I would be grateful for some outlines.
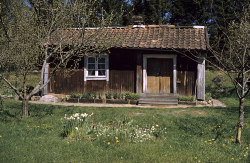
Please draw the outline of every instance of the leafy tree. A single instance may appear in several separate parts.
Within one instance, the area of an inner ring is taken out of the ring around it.
[[[172,7],[171,8],[171,15],[170,22],[171,24],[180,25],[207,25],[210,19],[209,8],[209,0],[171,0]]]
[[[167,24],[169,20],[167,19],[169,18],[168,15],[170,8],[170,4],[168,0],[132,0],[133,8],[134,6],[134,12],[133,10],[134,15],[139,15],[143,17],[145,22],[145,24]]]
[[[58,0],[52,0],[48,1],[40,0],[34,1],[36,0],[11,0],[6,3],[1,3],[1,7],[0,18],[1,28],[0,32],[1,36],[0,61],[0,77],[22,100],[23,109],[22,114],[23,117],[28,117],[28,102],[31,97],[46,86],[55,72],[59,69],[65,67],[70,60],[75,57],[79,58],[91,51],[98,52],[109,49],[108,45],[105,44],[101,47],[95,47],[87,48],[83,39],[85,35],[84,28],[87,26],[106,26],[112,21],[113,15],[106,15],[99,12],[99,6],[95,6],[100,2],[97,0],[72,1]],[[51,45],[51,37],[53,33],[59,29],[71,28],[72,27],[80,28],[79,31],[81,38],[78,37],[71,40],[71,44],[66,44],[58,39],[56,44]],[[39,68],[41,72],[39,81],[32,90],[28,91],[27,82],[27,77],[33,70]],[[18,81],[22,86],[22,90],[20,90],[8,80],[8,72],[11,71],[15,71],[18,77]],[[50,75],[49,80],[45,83],[43,83],[45,68],[48,62],[53,62],[54,68]],[[6,14],[5,10],[12,11]]]
[[[114,15],[114,19],[112,21],[111,25],[114,26],[124,26],[129,24],[130,22],[130,18],[132,15],[132,7],[127,0],[102,0],[101,5],[101,12],[105,12],[104,11],[108,14],[105,15],[110,15],[110,14]]]

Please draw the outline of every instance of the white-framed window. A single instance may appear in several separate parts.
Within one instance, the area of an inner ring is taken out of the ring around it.
[[[84,59],[84,81],[91,80],[104,80],[109,81],[109,60],[108,55],[104,55],[106,56],[85,56]]]

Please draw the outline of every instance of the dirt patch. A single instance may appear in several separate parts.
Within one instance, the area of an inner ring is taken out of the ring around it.
[[[175,115],[180,115],[189,114],[193,116],[205,116],[208,114],[204,111],[198,110],[178,110],[180,111],[176,111],[170,112]]]

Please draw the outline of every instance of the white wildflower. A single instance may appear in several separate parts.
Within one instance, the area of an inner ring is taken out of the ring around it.
[[[79,113],[75,113],[74,116],[75,117],[79,117]]]
[[[78,132],[78,127],[76,127],[75,128]]]

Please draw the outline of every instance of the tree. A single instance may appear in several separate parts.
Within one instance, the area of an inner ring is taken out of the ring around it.
[[[236,142],[239,143],[241,142],[241,134],[244,122],[244,102],[245,98],[248,94],[250,89],[250,19],[249,10],[250,4],[248,4],[243,10],[242,14],[238,20],[233,21],[229,24],[227,33],[223,33],[224,35],[224,39],[225,43],[223,45],[220,45],[221,49],[210,47],[209,48],[214,58],[218,61],[218,65],[216,65],[219,69],[226,73],[226,74],[231,80],[234,85],[239,101],[239,114],[238,123],[237,127],[238,127],[236,139]]]
[[[59,69],[65,67],[70,60],[75,57],[79,58],[91,51],[98,52],[106,50],[110,47],[104,43],[102,47],[90,47],[86,46],[84,28],[91,26],[106,26],[112,21],[113,15],[111,14],[107,15],[99,12],[99,0],[67,0],[52,0],[48,1],[40,0],[35,1],[33,0],[11,0],[6,3],[1,3],[0,17],[1,29],[0,33],[2,37],[1,36],[0,61],[0,77],[18,96],[22,101],[22,117],[28,117],[28,102],[31,97],[32,96],[44,88],[49,82],[54,73]],[[58,40],[56,44],[51,45],[51,37],[53,33],[59,29],[71,28],[74,27],[79,28],[80,38],[79,37],[72,39],[70,45]],[[27,77],[33,69],[41,69],[40,79],[34,88],[30,91],[27,90]],[[21,90],[17,88],[14,84],[10,82],[6,76],[8,71],[15,71],[19,79],[18,82],[23,85]],[[54,68],[50,75],[50,77],[46,83],[43,83],[44,79],[44,71],[48,62],[53,62]],[[12,11],[6,14],[5,10]]]
[[[101,7],[100,11],[102,12],[106,12],[107,14],[105,15],[114,15],[114,20],[113,18],[111,26],[125,26],[130,24],[130,18],[132,14],[132,7],[128,2],[128,0],[102,0],[101,5]]]
[[[171,14],[170,23],[172,24],[184,26],[182,25],[191,25],[189,26],[196,25],[206,25],[208,24],[210,19],[209,8],[209,1],[207,0],[171,0],[171,5],[172,5],[170,13]]]
[[[146,24],[167,24],[169,20],[168,14],[170,9],[170,4],[168,0],[132,0],[134,11],[133,10],[134,15],[139,15],[143,17]]]

